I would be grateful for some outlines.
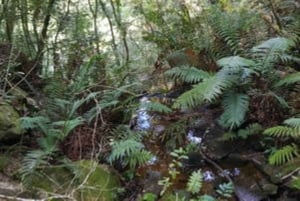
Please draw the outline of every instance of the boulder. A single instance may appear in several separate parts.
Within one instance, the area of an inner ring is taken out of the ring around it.
[[[4,102],[0,102],[0,140],[14,138],[20,135],[24,132],[21,126],[20,119],[20,117],[16,110],[10,105]]]
[[[72,162],[65,166],[48,166],[40,170],[37,170],[35,174],[29,176],[24,180],[24,186],[31,192],[36,192],[36,195],[44,199],[50,199],[54,195],[59,195],[60,198],[71,198],[76,200],[93,201],[110,201],[117,200],[117,192],[120,188],[120,183],[118,177],[104,165],[99,165],[96,161],[88,160],[80,160],[82,161]]]

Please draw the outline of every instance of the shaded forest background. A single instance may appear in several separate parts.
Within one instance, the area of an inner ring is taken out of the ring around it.
[[[284,191],[292,197],[300,187],[299,169],[300,107],[299,85],[300,77],[300,3],[296,0],[216,0],[184,0],[180,1],[160,0],[153,1],[123,0],[44,0],[2,0],[0,10],[0,111],[0,148],[3,155],[18,159],[13,173],[4,172],[10,158],[0,157],[0,171],[24,185],[26,190],[19,194],[23,197],[40,199],[93,200],[172,200],[175,194],[172,189],[178,182],[181,169],[190,152],[197,152],[199,157],[209,163],[225,157],[215,157],[208,151],[187,142],[187,132],[191,127],[196,128],[199,118],[207,123],[202,127],[219,130],[219,138],[234,147],[236,142],[252,145],[244,154],[261,153],[263,163],[272,167],[281,167],[287,164],[290,170],[282,175],[279,190],[273,196],[280,199]],[[145,173],[139,171],[153,156],[151,141],[155,141],[157,154],[169,155],[165,159],[168,163],[166,177],[160,178],[161,189],[148,193],[143,192],[144,186],[138,183],[136,178]],[[189,197],[181,200],[238,200],[239,196],[233,189],[231,178],[227,178],[228,185],[219,187],[218,193],[203,197],[201,171],[194,171],[185,181]],[[100,175],[94,170],[105,163],[118,179],[109,184],[109,193],[97,193],[83,187],[99,185],[93,180],[89,180],[90,174],[95,178],[111,178],[110,174]],[[138,116],[142,110],[140,101],[144,96],[152,100],[143,106],[153,117],[152,129],[141,127]],[[165,128],[158,140],[150,136],[157,131],[158,125]],[[51,178],[50,184],[35,184],[46,175]],[[59,179],[70,180],[67,188]],[[280,187],[288,178],[290,187]],[[12,198],[10,194],[1,194],[0,198]],[[59,183],[58,191],[52,183]]]

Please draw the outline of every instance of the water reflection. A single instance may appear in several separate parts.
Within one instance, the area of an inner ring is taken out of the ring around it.
[[[140,130],[147,130],[151,128],[151,117],[148,113],[146,109],[145,104],[146,103],[150,102],[150,100],[146,97],[144,97],[140,99],[140,107],[138,111],[137,112],[137,129]]]

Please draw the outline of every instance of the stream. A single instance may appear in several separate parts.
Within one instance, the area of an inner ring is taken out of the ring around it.
[[[183,137],[185,141],[179,146],[184,149],[191,146],[195,148],[192,152],[185,151],[186,159],[179,160],[183,167],[171,167],[170,165],[175,159],[171,156],[172,149],[168,148],[170,140],[163,141],[161,137],[170,125],[174,124],[174,120],[170,121],[162,120],[159,115],[153,116],[143,105],[151,100],[147,97],[140,98],[140,107],[137,112],[137,122],[136,129],[150,133],[149,137],[144,140],[145,148],[153,153],[154,157],[149,160],[147,164],[137,170],[138,179],[143,189],[143,193],[152,193],[158,195],[162,192],[162,186],[157,184],[165,178],[170,177],[170,171],[174,170],[178,172],[168,190],[173,193],[178,193],[186,189],[186,184],[191,173],[196,170],[200,169],[203,176],[203,184],[200,193],[214,196],[215,197],[221,197],[215,190],[221,185],[227,182],[229,177],[234,182],[234,192],[231,198],[226,198],[226,200],[254,201],[267,200],[271,200],[278,192],[278,185],[270,182],[269,178],[251,162],[251,158],[247,158],[247,154],[251,155],[247,146],[240,146],[231,142],[217,140],[224,132],[212,117],[213,110],[205,108],[200,108],[196,121],[201,123],[189,125]],[[214,163],[209,163],[199,152],[203,152]],[[173,150],[180,147],[172,145]],[[182,117],[187,114],[182,113]]]

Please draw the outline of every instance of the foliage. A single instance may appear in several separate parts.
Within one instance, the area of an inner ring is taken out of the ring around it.
[[[290,144],[292,145],[287,145],[277,150],[273,153],[270,155],[269,159],[269,163],[272,165],[281,165],[286,163],[289,161],[293,160],[294,157],[299,156],[299,151],[298,147],[294,144]]]
[[[221,116],[220,119],[221,125],[225,126],[224,127],[232,129],[237,127],[241,125],[245,119],[246,112],[248,111],[249,102],[249,98],[247,95],[243,94],[231,93],[229,93],[225,95],[225,96],[222,103],[225,111],[224,112]]]
[[[203,176],[201,170],[196,171],[192,172],[192,174],[191,174],[187,183],[187,191],[192,192],[190,193],[195,194],[199,192],[202,186]]]
[[[264,134],[276,138],[286,141],[291,138],[294,139],[299,139],[299,134],[300,122],[299,118],[291,118],[282,122],[286,125],[282,126],[276,126],[269,128],[264,131]],[[297,145],[293,143],[289,143],[289,144],[284,146],[279,149],[276,149],[269,157],[269,163],[272,165],[282,165],[292,160],[296,157],[299,157],[299,149]]]
[[[183,81],[185,82],[192,83],[196,83],[201,81],[210,77],[210,74],[207,72],[200,69],[198,69],[194,67],[175,67],[165,72],[166,75],[171,77],[174,79],[178,78]]]
[[[228,198],[232,197],[232,195],[234,191],[234,185],[230,182],[228,183],[223,183],[219,185],[218,184],[218,189],[216,191],[218,194],[224,197]]]
[[[144,149],[145,148],[142,142],[141,143],[141,139],[138,135],[140,134],[134,135],[136,134],[123,127],[121,125],[120,127],[114,130],[113,133],[120,132],[119,134],[122,138],[119,140],[114,140],[111,144],[112,151],[107,160],[111,163],[116,161],[120,161],[125,166],[129,165],[130,169],[133,169],[144,164],[152,158],[153,156],[150,152]]]

